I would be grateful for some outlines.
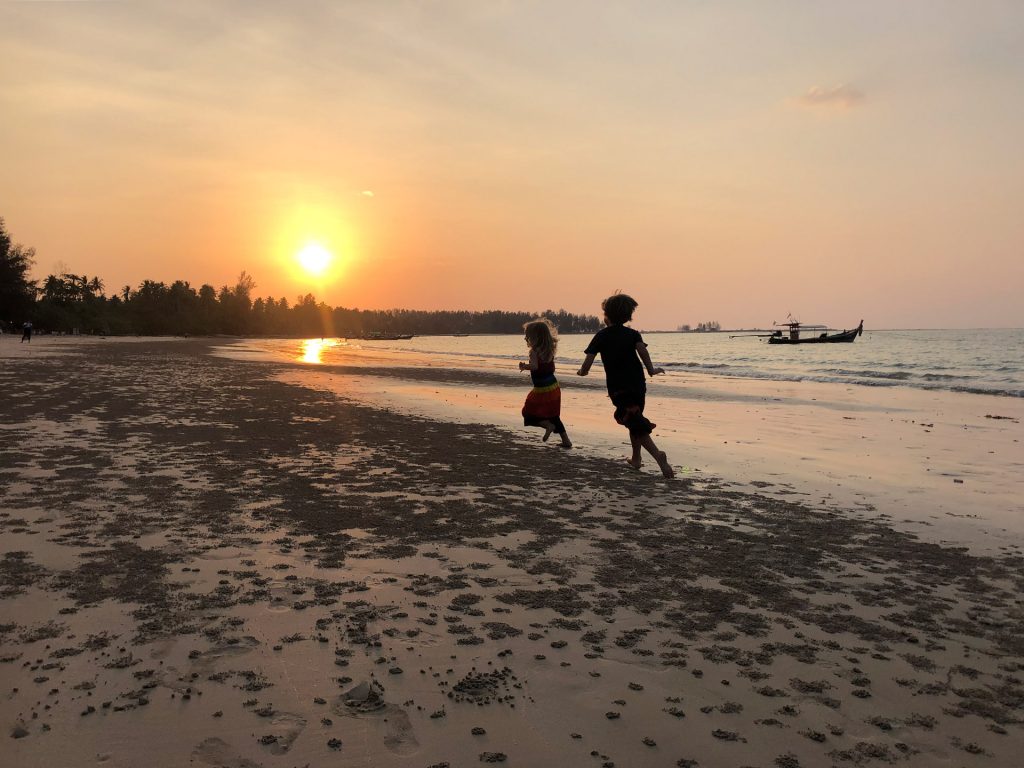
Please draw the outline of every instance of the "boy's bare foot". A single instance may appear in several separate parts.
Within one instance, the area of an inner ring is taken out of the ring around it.
[[[663,474],[667,478],[672,478],[676,476],[674,470],[668,462],[666,452],[660,451],[654,456]]]
[[[625,461],[632,469],[639,471],[642,466],[642,460],[638,459],[635,461],[631,458],[626,458]]]

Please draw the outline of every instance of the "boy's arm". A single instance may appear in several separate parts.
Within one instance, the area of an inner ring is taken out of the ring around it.
[[[639,356],[650,376],[652,376],[665,373],[664,369],[658,367],[654,367],[647,349],[647,345],[641,341],[636,344],[636,350]]]
[[[583,363],[577,373],[577,375],[582,376],[587,376],[592,365],[596,357],[596,354],[587,354]]]

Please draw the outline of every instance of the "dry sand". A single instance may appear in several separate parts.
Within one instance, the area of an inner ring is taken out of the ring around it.
[[[280,380],[289,366],[215,359],[204,341],[134,343],[78,341],[0,358],[0,644],[0,725],[7,731],[5,766],[462,766],[499,763],[511,766],[1015,766],[1024,748],[1024,556],[1013,541],[988,554],[924,539],[891,518],[741,489],[703,474],[670,481],[624,469],[619,459],[518,441],[489,427],[407,416]]]

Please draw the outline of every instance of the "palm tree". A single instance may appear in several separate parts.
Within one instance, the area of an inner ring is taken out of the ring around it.
[[[48,275],[43,284],[42,293],[45,298],[59,304],[65,303],[71,299],[73,290],[70,283],[62,276],[52,274]]]

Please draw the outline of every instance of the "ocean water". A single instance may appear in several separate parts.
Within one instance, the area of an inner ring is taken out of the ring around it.
[[[903,387],[1019,398],[1024,396],[1024,329],[867,331],[853,343],[789,345],[769,345],[762,338],[729,338],[729,333],[645,333],[654,365],[690,374],[792,382],[811,381],[867,387]],[[526,347],[521,336],[423,336],[397,341],[340,340],[323,346],[308,362],[339,363],[343,353],[358,352],[370,359],[379,354],[394,364],[449,366],[459,368],[516,371],[516,361],[526,358]],[[556,361],[563,376],[578,366],[591,335],[562,335]],[[254,356],[297,357],[295,340],[248,340],[241,345]]]

